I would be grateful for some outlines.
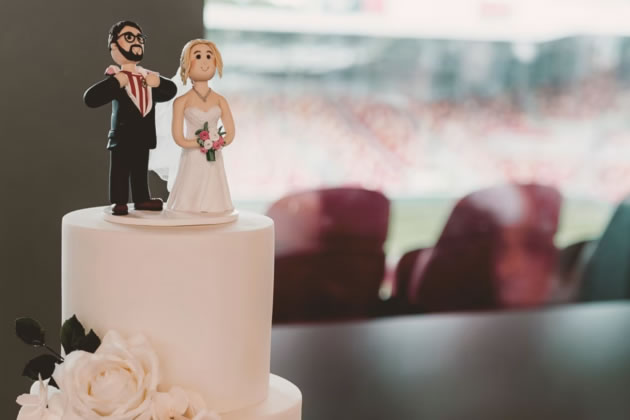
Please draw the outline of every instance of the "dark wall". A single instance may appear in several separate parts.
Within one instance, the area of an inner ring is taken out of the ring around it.
[[[88,109],[82,102],[83,90],[102,78],[104,69],[112,62],[106,47],[107,31],[117,20],[130,19],[139,22],[148,36],[143,66],[169,76],[175,74],[182,46],[190,39],[203,36],[203,0],[83,1],[79,0],[31,1],[2,1],[0,5],[0,73],[3,86],[0,90],[0,251],[2,265],[0,279],[0,378],[0,419],[15,419],[18,407],[14,401],[19,393],[27,391],[30,381],[21,376],[23,365],[36,353],[15,338],[13,328],[14,317],[34,316],[46,327],[51,345],[58,346],[57,334],[60,323],[60,226],[62,215],[75,209],[108,204],[108,153],[105,148],[111,107]],[[153,176],[151,182],[153,194],[165,198],[166,191],[162,182]]]

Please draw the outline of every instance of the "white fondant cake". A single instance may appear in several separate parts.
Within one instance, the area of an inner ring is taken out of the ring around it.
[[[202,396],[209,407],[219,412],[223,420],[298,420],[301,416],[301,395],[298,389],[288,381],[270,374],[270,348],[273,284],[274,234],[271,218],[247,212],[241,213],[235,222],[208,226],[151,227],[111,223],[104,220],[102,207],[69,212],[62,220],[62,315],[64,320],[74,315],[101,336],[109,329],[115,329],[124,334],[142,333],[151,341],[160,359],[163,386],[175,385],[194,390]]]

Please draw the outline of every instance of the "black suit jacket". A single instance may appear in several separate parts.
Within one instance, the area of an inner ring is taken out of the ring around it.
[[[127,93],[125,89],[120,87],[118,80],[112,76],[108,77],[88,88],[84,94],[84,101],[87,106],[92,108],[99,107],[108,103],[112,102],[111,128],[109,132],[107,149],[125,147],[152,149],[156,147],[155,111],[155,103],[168,101],[176,95],[178,87],[170,80],[160,76],[160,86],[152,88],[153,107],[144,118]]]

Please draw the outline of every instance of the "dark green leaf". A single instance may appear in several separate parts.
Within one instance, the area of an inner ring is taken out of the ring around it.
[[[200,129],[195,131],[195,135],[198,135],[204,130]]]
[[[208,123],[207,120],[204,124],[204,131],[208,131]]]
[[[61,331],[61,342],[66,354],[78,349],[81,341],[86,337],[84,328],[78,320],[74,314],[72,317],[64,322]]]
[[[16,333],[19,338],[27,344],[35,346],[41,346],[45,344],[45,332],[41,327],[38,322],[33,319],[29,318],[18,318],[15,322],[16,329]]]
[[[23,376],[29,377],[29,378],[37,381],[40,375],[42,379],[46,379],[50,378],[55,368],[56,357],[52,355],[45,354],[37,357],[31,360],[26,366],[23,371]]]
[[[93,353],[97,350],[101,343],[100,338],[95,334],[93,330],[90,330],[88,334],[81,340],[78,346],[78,350],[82,350],[88,352]]]

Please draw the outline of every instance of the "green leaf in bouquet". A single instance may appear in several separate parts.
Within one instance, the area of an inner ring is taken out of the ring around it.
[[[208,131],[208,124],[207,120],[204,124],[203,129],[204,131]]]
[[[28,362],[23,371],[23,376],[29,377],[29,378],[34,380],[38,380],[41,375],[41,379],[46,379],[50,378],[55,368],[56,357],[52,355],[45,354],[37,357]]]
[[[82,324],[80,323],[74,314],[72,317],[64,322],[62,326],[61,333],[61,342],[66,354],[78,349],[81,341],[86,337],[85,330]]]
[[[23,341],[27,344],[34,346],[41,346],[45,345],[45,332],[42,328],[37,321],[31,318],[18,318],[15,322],[16,332],[17,336]]]
[[[97,350],[101,343],[100,339],[93,330],[90,330],[88,334],[82,339],[80,341],[77,349],[92,353],[93,353]]]
[[[195,131],[195,135],[196,135],[198,136],[203,130],[204,129],[199,129]]]
[[[223,126],[220,126],[218,130],[218,134],[221,136],[225,135],[226,133]]]

